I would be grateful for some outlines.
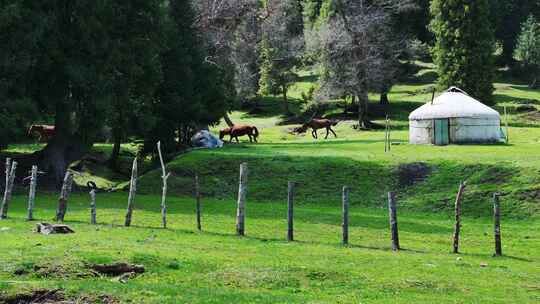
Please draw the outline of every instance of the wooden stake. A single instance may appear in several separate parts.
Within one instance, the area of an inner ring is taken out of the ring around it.
[[[130,183],[130,190],[128,200],[128,204],[127,211],[125,219],[125,226],[128,227],[131,225],[132,216],[134,205],[137,188],[137,176],[138,172],[137,162],[137,158],[135,158],[133,162],[132,169],[132,171]]]
[[[157,144],[158,151],[162,170],[162,178],[163,182],[162,193],[161,206],[162,224],[164,229],[168,228],[167,227],[167,207],[166,203],[167,185],[168,178],[170,177],[170,173],[167,173],[161,150],[161,143],[160,140]]]
[[[245,209],[247,189],[248,166],[247,163],[242,163],[240,166],[240,172],[239,189],[237,206],[237,217],[236,230],[238,236],[245,236]]]
[[[342,190],[342,215],[343,213],[342,220],[342,241],[343,245],[348,245],[349,243],[349,195],[350,189],[346,186],[344,186]]]
[[[62,187],[60,196],[58,201],[58,205],[56,215],[56,221],[60,221],[63,222],[67,211],[68,198],[72,188],[73,178],[73,173],[69,170],[67,170],[64,179]]]
[[[294,189],[295,185],[294,182],[289,181],[288,184],[288,202],[287,207],[288,205],[287,219],[288,225],[287,236],[287,240],[290,241],[294,241]]]
[[[33,215],[33,210],[35,205],[35,201],[37,182],[38,167],[34,165],[32,168],[30,180],[29,192],[27,220],[30,221],[34,220]]]
[[[195,176],[195,186],[196,206],[196,211],[197,229],[200,231],[202,231],[201,219],[201,195],[200,190],[199,177],[197,173]]]
[[[5,182],[4,193],[2,203],[0,207],[0,218],[2,218],[1,215],[3,213],[2,210],[1,210],[8,200],[8,193],[11,169],[11,158],[6,158],[5,167]]]
[[[92,188],[89,193],[90,197],[90,205],[91,213],[90,220],[91,224],[95,225],[97,224],[96,215],[96,189]]]
[[[387,137],[388,139],[387,138],[388,146],[388,151],[390,152],[392,148],[391,145],[391,129],[390,120],[391,119],[387,118],[387,123],[388,133]]]
[[[12,196],[12,192],[14,184],[16,174],[17,162],[12,160],[8,166],[8,160],[6,160],[6,175],[7,173],[5,191],[3,200],[2,205],[0,209],[0,219],[6,219],[8,214],[9,203],[10,203]]]
[[[393,192],[389,192],[388,195],[389,212],[390,222],[391,233],[392,243],[392,251],[396,251],[400,250],[399,237],[398,229],[397,214],[397,209],[395,197],[395,193]]]
[[[494,229],[495,249],[495,256],[502,256],[501,232],[500,225],[500,212],[499,193],[498,195],[497,193],[493,195],[493,199],[494,223]]]
[[[389,132],[388,123],[388,116],[386,116],[385,125],[385,152],[388,152],[388,130]]]
[[[453,253],[459,253],[459,240],[460,236],[461,220],[461,203],[463,194],[466,186],[466,182],[462,182],[460,185],[456,198],[455,203],[455,223],[453,241]]]
[[[505,123],[506,133],[506,142],[508,145],[509,141],[509,132],[508,119],[507,108],[508,107],[504,106]]]

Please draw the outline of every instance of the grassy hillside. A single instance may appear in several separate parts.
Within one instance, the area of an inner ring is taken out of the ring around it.
[[[392,104],[390,111],[393,144],[391,153],[384,153],[384,131],[357,131],[352,128],[354,120],[344,120],[335,128],[339,138],[313,140],[309,134],[294,135],[289,132],[294,125],[279,125],[281,118],[276,111],[282,105],[276,101],[268,100],[258,103],[259,113],[233,112],[232,119],[237,122],[255,124],[261,129],[260,144],[241,143],[229,145],[222,149],[207,151],[197,151],[177,157],[168,166],[173,173],[171,193],[186,195],[193,193],[193,177],[196,172],[201,176],[204,193],[208,196],[225,199],[234,199],[237,189],[238,169],[240,162],[248,162],[250,166],[250,199],[262,202],[284,200],[287,181],[291,180],[299,183],[299,201],[305,203],[330,203],[339,199],[339,190],[344,185],[350,185],[358,196],[352,202],[357,205],[375,207],[385,205],[386,191],[397,191],[401,206],[414,210],[429,211],[451,211],[455,194],[460,181],[467,181],[469,186],[465,195],[465,209],[469,215],[478,216],[490,215],[491,196],[496,192],[503,194],[503,203],[507,208],[506,216],[525,217],[540,214],[540,178],[538,171],[540,160],[537,156],[540,137],[539,121],[535,117],[538,112],[519,112],[519,106],[523,104],[534,105],[540,101],[540,92],[529,90],[521,86],[505,84],[497,84],[496,98],[498,102],[495,107],[501,111],[505,105],[509,114],[509,130],[510,144],[490,145],[454,145],[443,147],[408,145],[408,113],[431,98],[428,85],[408,84],[396,86],[390,95]],[[160,171],[156,170],[141,177],[141,190],[146,193],[155,193],[160,184]],[[308,83],[301,83],[293,91],[295,97],[309,87]],[[374,116],[373,120],[381,122],[380,117]],[[215,131],[224,126],[216,126]]]
[[[198,150],[176,156],[166,165],[173,174],[169,181],[169,229],[160,229],[161,171],[150,159],[143,159],[133,227],[122,227],[127,199],[127,192],[98,193],[98,226],[89,225],[88,194],[76,190],[70,200],[66,222],[77,232],[72,235],[41,236],[32,232],[35,222],[25,222],[26,189],[18,187],[10,212],[10,219],[0,222],[0,304],[7,296],[38,289],[61,289],[65,298],[85,303],[111,303],[102,299],[112,299],[122,303],[538,303],[540,298],[540,157],[539,93],[518,85],[497,83],[495,108],[502,112],[505,105],[509,111],[510,144],[484,145],[417,146],[408,144],[408,113],[431,98],[429,83],[397,85],[390,94],[393,144],[391,152],[384,153],[384,131],[357,131],[352,128],[355,120],[341,114],[342,109],[330,107],[326,114],[345,119],[336,128],[339,138],[313,140],[310,136],[290,134],[291,125],[283,125],[279,99],[269,96],[258,102],[257,111],[235,111],[231,116],[236,122],[257,124],[261,131],[260,144],[241,143],[214,150]],[[77,181],[96,180],[104,188],[125,185],[135,146],[125,145],[122,160],[123,174],[118,174],[91,162],[85,162],[78,167],[86,174]],[[249,164],[246,238],[234,237],[235,207],[239,166],[243,161]],[[98,276],[89,271],[89,264],[120,261],[144,264],[148,271],[122,284],[117,278]],[[450,254],[453,228],[453,207],[456,191],[461,180],[468,183],[463,202],[462,254]],[[398,194],[400,238],[405,250],[395,253],[390,250],[386,194],[389,190]],[[351,246],[340,246],[341,220],[340,189],[344,185],[351,186]],[[492,194],[501,192],[503,247],[504,257],[493,258]],[[289,180],[297,182],[295,218],[296,242],[286,243],[286,187]],[[50,221],[54,216],[57,194],[39,191],[35,215],[41,221]],[[200,175],[203,195],[203,233],[195,230],[193,176]],[[312,85],[314,77],[308,74],[292,91],[293,109],[300,109],[300,94]],[[8,153],[29,153],[41,147],[34,145],[13,145]],[[102,144],[95,147],[95,155],[106,158],[111,146]],[[374,107],[373,121],[382,122],[381,108]]]

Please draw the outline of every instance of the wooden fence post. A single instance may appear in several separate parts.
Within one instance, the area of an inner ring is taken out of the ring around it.
[[[388,148],[388,152],[390,152],[392,148],[391,145],[391,129],[390,120],[387,116],[387,130],[388,128],[387,135],[388,133],[387,138]]]
[[[9,184],[11,169],[11,158],[6,158],[5,167],[5,182],[4,193],[2,202],[0,206],[0,219],[2,218],[3,208],[5,207],[3,207],[6,203],[8,199],[8,194]]]
[[[137,161],[137,157],[133,160],[132,171],[130,183],[130,188],[128,200],[128,204],[127,211],[125,219],[125,226],[128,227],[131,225],[132,216],[134,205],[137,187],[137,178],[138,172]]]
[[[456,197],[455,204],[455,223],[453,241],[453,253],[459,253],[459,240],[460,236],[461,220],[461,206],[462,198],[466,185],[465,181],[459,184],[461,185],[460,186]]]
[[[287,224],[288,222],[287,239],[289,241],[294,241],[294,193],[295,183],[290,181],[288,183],[288,194],[287,215]]]
[[[344,186],[342,190],[342,211],[343,215],[342,218],[342,239],[343,245],[348,245],[349,243],[349,195],[350,189],[346,186]]]
[[[29,192],[28,205],[27,220],[31,222],[34,218],[33,217],[33,210],[35,205],[35,201],[37,182],[38,167],[34,165],[32,168],[30,180]]]
[[[196,207],[196,213],[197,229],[200,231],[202,231],[201,219],[201,197],[200,188],[199,177],[197,173],[195,176],[195,187]]]
[[[73,173],[69,170],[67,170],[64,179],[62,187],[60,196],[58,202],[58,206],[56,214],[56,221],[60,221],[63,222],[67,211],[67,207],[69,195],[71,191],[73,180]]]
[[[161,206],[162,224],[164,229],[168,228],[167,227],[167,207],[166,203],[167,187],[167,183],[169,176],[170,178],[170,173],[167,173],[161,150],[161,144],[160,140],[157,144],[158,151],[162,170],[162,179],[163,183],[162,192]]]
[[[388,130],[389,132],[388,123],[388,116],[386,116],[385,123],[385,152],[388,152]]]
[[[392,245],[392,251],[396,251],[400,250],[399,237],[398,229],[397,214],[397,209],[395,197],[395,193],[393,192],[389,192],[388,195],[389,212],[390,222],[391,231]]]
[[[509,142],[509,134],[508,117],[507,108],[508,107],[504,106],[505,125],[506,131],[506,144],[510,143]]]
[[[237,217],[236,230],[238,236],[245,236],[245,209],[247,189],[248,167],[247,163],[242,163],[240,166],[240,172],[239,189],[237,207]]]
[[[501,232],[500,225],[500,212],[499,193],[498,195],[497,193],[493,195],[494,226],[495,249],[495,256],[502,256]]]
[[[9,204],[11,200],[14,183],[16,174],[17,162],[10,160],[10,164],[8,166],[8,160],[6,160],[6,180],[5,191],[3,200],[2,205],[0,209],[0,219],[6,219],[8,212]]]

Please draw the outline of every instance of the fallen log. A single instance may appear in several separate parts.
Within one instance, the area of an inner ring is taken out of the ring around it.
[[[74,233],[76,232],[69,227],[69,226],[61,224],[54,224],[54,225],[47,223],[38,223],[36,227],[36,232],[39,233],[46,235],[53,234],[67,234]]]
[[[124,263],[115,263],[111,264],[94,264],[89,267],[98,273],[113,276],[117,276],[122,275],[128,273],[137,273],[137,274],[145,272],[145,268],[143,265],[139,265]]]

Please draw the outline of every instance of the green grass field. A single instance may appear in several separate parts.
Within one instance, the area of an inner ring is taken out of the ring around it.
[[[390,250],[387,216],[385,209],[353,207],[351,211],[351,247],[340,246],[340,213],[339,200],[326,204],[298,204],[296,211],[296,242],[286,243],[285,203],[247,203],[247,237],[241,238],[234,236],[235,203],[230,200],[203,199],[203,232],[195,231],[194,201],[187,198],[170,198],[169,230],[160,229],[159,201],[157,196],[139,196],[132,228],[122,228],[126,196],[122,194],[98,194],[98,226],[89,225],[88,197],[76,194],[71,198],[67,219],[76,234],[43,236],[31,232],[35,223],[25,221],[24,198],[19,196],[15,200],[10,220],[0,223],[10,229],[1,231],[0,287],[5,293],[38,288],[64,288],[68,294],[110,294],[123,302],[145,303],[434,303],[534,303],[540,300],[540,266],[539,255],[540,223],[536,220],[502,220],[505,257],[493,258],[492,225],[488,217],[478,218],[464,217],[461,255],[450,254],[453,219],[443,214],[402,211],[399,218],[401,244],[405,250],[395,253]],[[85,264],[123,261],[145,264],[147,272],[123,284],[111,278],[90,276]],[[56,196],[42,195],[38,198],[36,217],[49,221],[54,215]]]
[[[290,125],[278,125],[282,118],[273,97],[261,101],[262,113],[251,115],[244,111],[232,112],[233,121],[256,124],[261,130],[261,143],[232,144],[218,150],[197,150],[174,158],[167,166],[173,173],[169,185],[169,230],[160,229],[160,203],[161,183],[158,166],[146,160],[140,181],[133,227],[122,228],[127,200],[127,192],[98,193],[98,226],[89,225],[89,196],[78,190],[71,198],[66,221],[77,233],[70,235],[41,236],[32,232],[36,222],[25,222],[26,189],[18,187],[8,220],[0,221],[0,293],[13,294],[40,288],[61,288],[72,298],[100,294],[110,295],[123,303],[478,303],[540,303],[540,124],[535,112],[520,112],[518,106],[525,104],[539,106],[540,93],[519,85],[496,83],[497,110],[509,109],[510,145],[416,146],[408,144],[408,113],[431,98],[427,84],[400,84],[390,93],[393,143],[392,152],[384,153],[384,131],[356,131],[352,129],[353,121],[344,121],[336,128],[339,138],[313,140],[310,136],[289,134]],[[119,261],[144,264],[148,271],[124,284],[114,278],[91,276],[87,264]],[[250,169],[247,214],[247,237],[235,237],[235,202],[238,185],[238,166],[247,161]],[[468,183],[463,202],[462,254],[451,254],[454,198],[461,180]],[[402,252],[391,252],[386,199],[387,191],[396,191],[399,204],[399,223]],[[297,182],[296,205],[296,242],[286,243],[286,187],[289,180]],[[503,257],[493,257],[492,194],[501,193],[502,213]],[[351,187],[351,246],[341,246],[341,188],[344,184]],[[39,192],[35,215],[41,222],[53,219],[58,194]],[[88,168],[86,179],[96,180],[105,188],[126,184],[126,177],[112,174],[102,168]],[[203,195],[203,232],[196,232],[192,177],[200,175]],[[311,86],[309,74],[306,79],[292,89],[292,99],[298,106],[300,94]],[[7,151],[11,153],[29,153],[41,147],[34,145],[13,145]],[[96,145],[96,153],[110,154],[110,145]],[[124,150],[134,152],[136,147],[125,145]],[[374,121],[381,122],[381,117],[373,117]]]

